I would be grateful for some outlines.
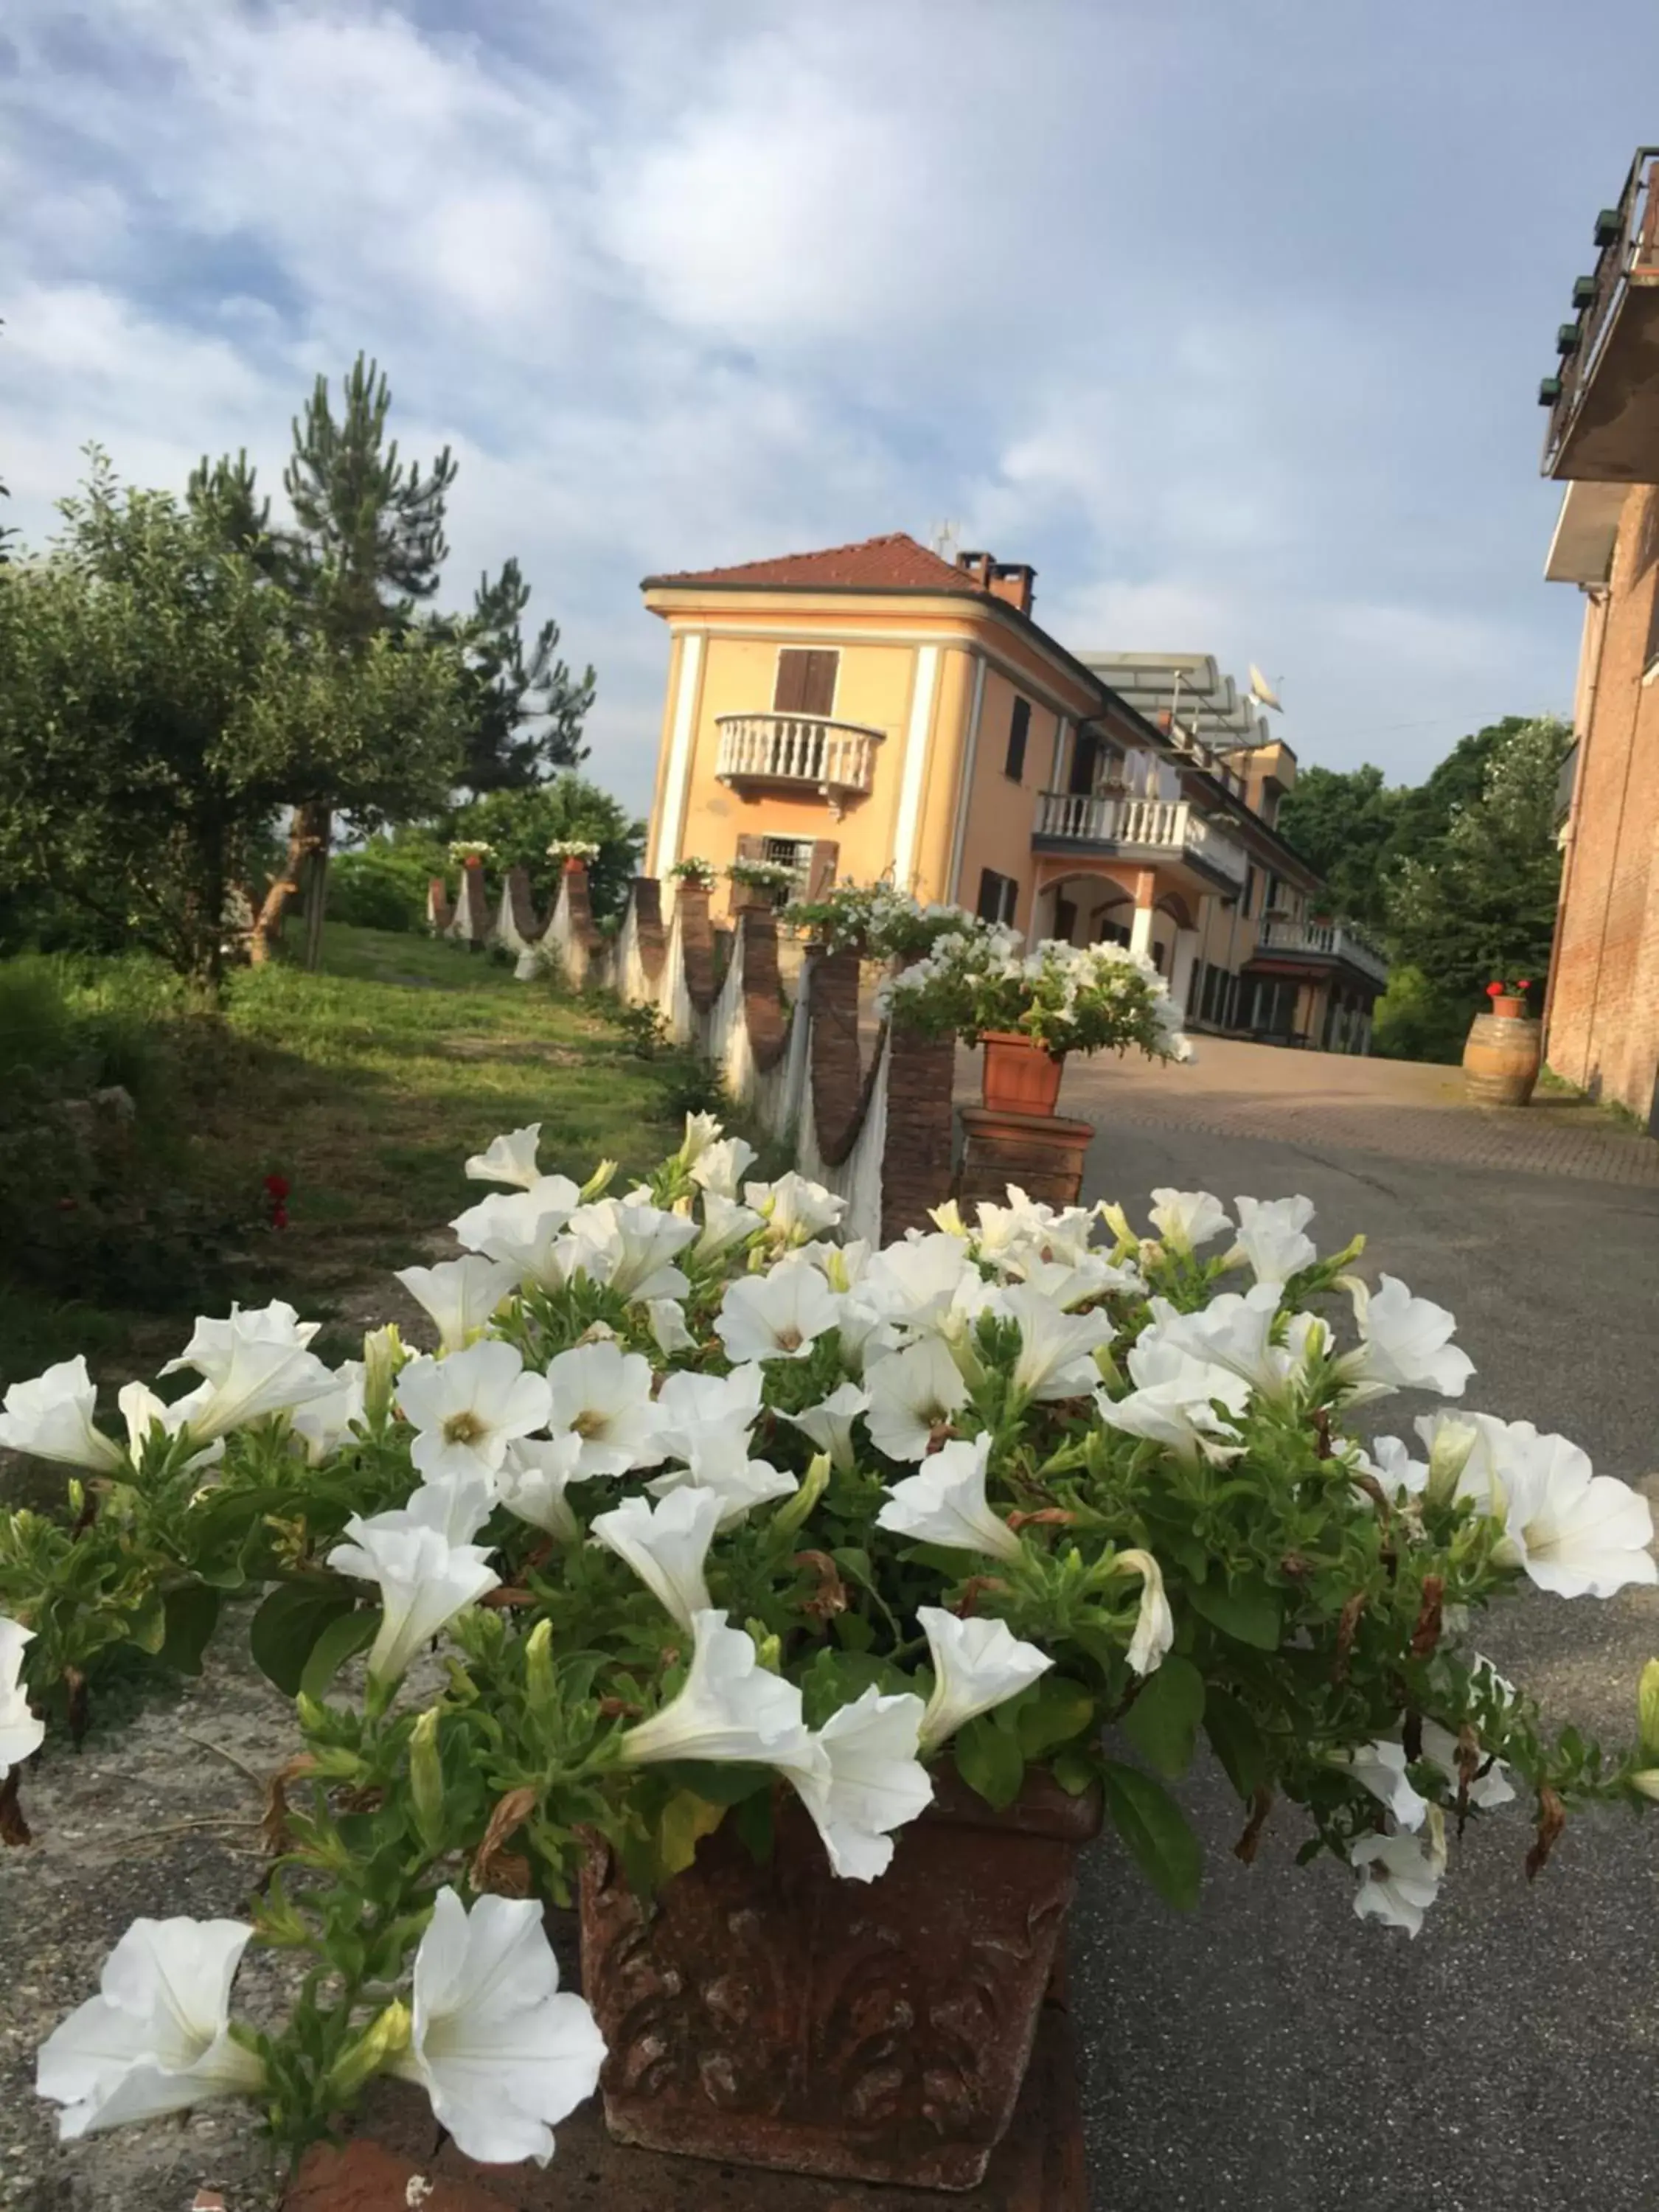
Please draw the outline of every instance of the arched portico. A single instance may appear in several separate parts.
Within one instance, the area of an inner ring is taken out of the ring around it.
[[[1032,936],[1036,939],[1058,937],[1079,945],[1108,939],[1121,942],[1152,958],[1167,981],[1172,997],[1184,1010],[1200,939],[1199,921],[1191,900],[1182,889],[1159,881],[1157,871],[1105,860],[1091,860],[1081,866],[1068,855],[1040,859],[1034,896]]]

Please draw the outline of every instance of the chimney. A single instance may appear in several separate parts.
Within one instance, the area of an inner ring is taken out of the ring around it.
[[[988,552],[962,552],[957,555],[956,566],[972,579],[981,590],[1001,599],[1029,616],[1034,595],[1035,569],[1027,565],[997,562]]]

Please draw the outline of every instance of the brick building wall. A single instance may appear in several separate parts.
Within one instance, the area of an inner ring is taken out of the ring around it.
[[[1620,1103],[1648,1121],[1659,1114],[1659,488],[1638,487],[1626,496],[1606,592],[1592,594],[1585,626],[1577,708],[1578,771],[1568,830],[1546,1049],[1548,1064],[1558,1074],[1604,1099]]]

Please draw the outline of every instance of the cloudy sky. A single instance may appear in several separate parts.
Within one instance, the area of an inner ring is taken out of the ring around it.
[[[246,446],[276,491],[292,415],[318,371],[337,374],[362,346],[389,369],[404,451],[458,453],[447,598],[465,601],[478,569],[516,553],[574,659],[599,667],[592,771],[637,803],[653,760],[665,638],[636,596],[641,574],[957,522],[963,541],[1038,567],[1038,617],[1073,648],[1201,649],[1279,678],[1301,757],[1419,777],[1462,732],[1505,712],[1561,708],[1570,701],[1579,611],[1575,593],[1540,580],[1555,499],[1535,473],[1542,418],[1534,399],[1600,205],[1613,200],[1636,143],[1659,135],[1659,11],[1647,0],[1602,0],[1589,39],[1553,0],[7,0],[0,21],[0,454],[15,521],[39,543],[92,439],[135,481],[180,485],[198,454]]]

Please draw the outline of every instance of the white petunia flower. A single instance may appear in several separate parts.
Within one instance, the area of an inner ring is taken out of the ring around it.
[[[751,1182],[745,1185],[744,1195],[748,1204],[763,1217],[770,1240],[781,1246],[804,1243],[838,1225],[848,1201],[792,1170],[772,1183]]]
[[[684,1297],[690,1287],[687,1277],[672,1261],[699,1236],[698,1224],[690,1218],[645,1203],[605,1198],[578,1207],[570,1216],[568,1228],[578,1246],[572,1265],[627,1300],[645,1303],[658,1297]]]
[[[1443,1822],[1437,1808],[1428,1808],[1430,1838],[1426,1844],[1412,1834],[1362,1836],[1348,1846],[1349,1863],[1362,1871],[1362,1882],[1354,1899],[1354,1911],[1360,1917],[1376,1917],[1389,1925],[1404,1928],[1413,1938],[1420,1931],[1425,1910],[1435,1901],[1446,1864]]]
[[[198,1317],[191,1338],[182,1353],[159,1370],[163,1376],[189,1369],[212,1382],[222,1382],[231,1367],[239,1344],[255,1341],[299,1349],[308,1348],[322,1324],[300,1322],[296,1309],[284,1300],[273,1300],[263,1308],[246,1309],[234,1303],[228,1319]]]
[[[629,1497],[615,1508],[595,1517],[590,1528],[592,1538],[621,1558],[654,1594],[664,1607],[684,1628],[692,1630],[696,1614],[710,1610],[711,1603],[704,1576],[704,1561],[721,1518],[723,1499],[713,1489],[689,1486],[675,1489],[653,1506],[640,1497]]]
[[[1032,1644],[1015,1638],[1004,1621],[977,1618],[962,1620],[939,1607],[921,1607],[915,1613],[929,1644],[936,1683],[921,1727],[921,1746],[926,1751],[936,1751],[968,1721],[1018,1694],[1053,1666],[1053,1660]]]
[[[728,1285],[714,1326],[731,1359],[742,1362],[808,1357],[816,1340],[838,1324],[842,1304],[816,1268],[796,1261],[786,1261],[772,1267],[764,1276],[742,1275]]]
[[[706,1261],[727,1252],[765,1227],[762,1217],[753,1210],[713,1189],[705,1191],[702,1200],[703,1224],[694,1249],[694,1258]]]
[[[1503,1761],[1494,1759],[1487,1765],[1484,1752],[1480,1757],[1486,1771],[1477,1773],[1468,1788],[1468,1802],[1478,1809],[1491,1810],[1514,1801],[1517,1793],[1508,1778],[1508,1770]],[[1421,1723],[1423,1755],[1443,1771],[1455,1795],[1459,1786],[1458,1741],[1452,1732],[1437,1723],[1425,1718]]]
[[[969,1389],[946,1345],[937,1336],[927,1336],[903,1350],[867,1363],[864,1381],[870,1401],[866,1419],[867,1431],[875,1447],[893,1459],[919,1461],[930,1451],[937,1428],[946,1424],[967,1401]]]
[[[797,1414],[782,1417],[801,1430],[819,1449],[829,1455],[832,1466],[845,1472],[856,1464],[856,1449],[852,1431],[854,1420],[867,1411],[870,1401],[866,1392],[851,1381],[840,1383],[824,1400]]]
[[[229,2034],[229,1990],[252,1928],[228,1920],[198,1921],[182,1917],[136,1920],[106,1960],[100,1979],[100,1994],[80,2006],[52,2032],[37,2054],[37,2093],[64,2107],[59,2117],[59,2139],[70,2142],[94,2130],[185,2110],[221,2097],[257,2094],[264,2086],[264,2063]]]
[[[118,1472],[125,1462],[118,1446],[97,1429],[94,1419],[97,1391],[82,1354],[53,1365],[32,1380],[12,1384],[5,1392],[3,1414],[0,1414],[0,1446],[44,1460],[104,1473]]]
[[[484,1894],[466,1909],[452,1887],[440,1889],[414,1962],[410,2045],[391,2069],[425,2088],[435,2116],[465,2155],[484,2164],[547,2163],[555,2148],[551,2127],[593,2093],[606,2051],[603,2038],[584,1999],[558,1990],[558,1971],[538,1901]]]
[[[1024,1550],[1019,1538],[988,1505],[986,1496],[987,1471],[992,1437],[986,1432],[970,1440],[952,1440],[923,1460],[917,1473],[893,1485],[877,1516],[877,1525],[912,1540],[1004,1559],[1018,1559]]]
[[[1587,1595],[1607,1599],[1626,1586],[1659,1583],[1659,1567],[1650,1549],[1654,1532],[1651,1510],[1645,1497],[1613,1476],[1595,1475],[1588,1455],[1562,1436],[1539,1433],[1528,1423],[1513,1423],[1492,1479],[1495,1508],[1504,1522],[1504,1536],[1493,1555],[1499,1563],[1521,1566],[1535,1586],[1565,1598]]]
[[[1138,1267],[1115,1264],[1103,1255],[1089,1252],[1078,1261],[1048,1260],[1019,1253],[1011,1257],[1006,1270],[1061,1309],[1068,1310],[1114,1291],[1137,1296],[1145,1292],[1145,1280]]]
[[[434,1528],[409,1525],[401,1513],[394,1521],[391,1516],[353,1516],[345,1525],[346,1540],[327,1553],[327,1564],[337,1572],[378,1583],[381,1591],[382,1620],[368,1659],[368,1672],[380,1681],[398,1680],[414,1656],[457,1613],[498,1585],[499,1578],[489,1566],[487,1552],[471,1545],[452,1545]]]
[[[697,1162],[724,1136],[723,1124],[716,1115],[704,1112],[688,1112],[685,1116],[684,1134],[677,1157],[683,1166],[694,1170]]]
[[[329,1397],[337,1389],[337,1377],[307,1347],[317,1325],[295,1323],[292,1308],[275,1305],[256,1313],[234,1312],[228,1322],[200,1322],[186,1352],[162,1370],[168,1373],[184,1365],[194,1366],[205,1378],[201,1385],[168,1409],[167,1425],[179,1425],[204,1445],[251,1421],[270,1414],[289,1413],[313,1401]]]
[[[1097,1346],[1110,1342],[1115,1332],[1111,1318],[1095,1309],[1081,1314],[1068,1314],[1028,1283],[1013,1285],[1001,1294],[1001,1310],[1018,1325],[1022,1345],[1012,1374],[1012,1389],[1040,1401],[1064,1400],[1086,1395],[1098,1384],[1099,1374],[1091,1354]]]
[[[1359,1468],[1379,1481],[1389,1497],[1396,1500],[1420,1494],[1426,1484],[1429,1472],[1427,1463],[1413,1460],[1405,1442],[1398,1437],[1381,1437],[1371,1439],[1368,1449],[1352,1446]]]
[[[1431,1389],[1448,1397],[1460,1397],[1474,1367],[1469,1357],[1449,1341],[1456,1322],[1451,1313],[1426,1299],[1413,1297],[1402,1281],[1383,1273],[1375,1293],[1354,1278],[1346,1278],[1362,1341],[1358,1349],[1341,1355],[1336,1364],[1351,1403],[1363,1402],[1403,1388]]]
[[[308,1465],[319,1465],[349,1439],[354,1425],[361,1426],[366,1421],[364,1363],[349,1359],[336,1371],[336,1389],[327,1396],[317,1398],[297,1408],[290,1417],[291,1430],[302,1443]]]
[[[1415,1831],[1421,1827],[1429,1809],[1428,1802],[1419,1793],[1407,1777],[1406,1753],[1402,1743],[1383,1738],[1354,1748],[1334,1749],[1330,1755],[1333,1763],[1349,1770],[1356,1781],[1389,1811],[1402,1829]]]
[[[684,1759],[781,1765],[811,1756],[799,1688],[761,1666],[754,1642],[746,1632],[729,1626],[724,1612],[710,1608],[696,1613],[691,1624],[695,1646],[691,1665],[681,1690],[667,1705],[622,1735],[619,1747],[624,1762],[634,1765]]]
[[[690,1177],[708,1194],[728,1201],[736,1201],[741,1180],[757,1157],[754,1147],[739,1137],[726,1137],[704,1147],[690,1164]]]
[[[540,1178],[536,1161],[541,1126],[539,1122],[495,1137],[483,1152],[466,1158],[463,1171],[469,1179],[514,1185],[528,1188]]]
[[[438,1344],[444,1352],[461,1352],[483,1334],[496,1308],[518,1285],[518,1270],[510,1261],[488,1258],[481,1252],[469,1252],[466,1259],[446,1259],[434,1267],[399,1267],[394,1278],[438,1324]]]
[[[1313,1200],[1301,1195],[1267,1202],[1243,1196],[1235,1199],[1238,1215],[1238,1238],[1227,1260],[1234,1265],[1241,1256],[1249,1262],[1259,1283],[1282,1286],[1291,1277],[1312,1265],[1317,1259],[1317,1249],[1304,1231],[1316,1212]]]
[[[814,1757],[783,1768],[819,1830],[833,1870],[843,1878],[870,1881],[885,1871],[893,1856],[892,1832],[920,1816],[934,1794],[931,1778],[917,1757],[924,1708],[921,1698],[908,1692],[883,1696],[872,1684],[855,1701],[841,1707],[810,1740]]]
[[[396,1385],[396,1405],[417,1432],[410,1449],[415,1466],[427,1478],[477,1474],[494,1478],[503,1465],[508,1443],[543,1426],[549,1419],[552,1399],[547,1379],[525,1368],[517,1347],[499,1340],[483,1340],[440,1360],[422,1357],[407,1364]]]
[[[1105,1425],[1161,1443],[1189,1462],[1201,1455],[1217,1462],[1234,1455],[1242,1447],[1237,1432],[1216,1407],[1236,1418],[1243,1414],[1249,1401],[1249,1384],[1230,1370],[1198,1358],[1168,1342],[1147,1343],[1144,1335],[1127,1357],[1128,1373],[1136,1388],[1115,1401],[1103,1389],[1095,1395],[1098,1417]]]
[[[657,1466],[662,1458],[651,1396],[652,1369],[643,1354],[625,1352],[613,1340],[601,1340],[558,1353],[549,1364],[547,1377],[551,1402],[546,1425],[556,1434],[573,1431],[582,1438],[577,1468],[581,1475],[617,1475],[635,1468]]]
[[[1155,1188],[1152,1193],[1151,1222],[1165,1245],[1177,1252],[1190,1254],[1200,1246],[1231,1230],[1234,1224],[1218,1198],[1206,1191],[1185,1191],[1170,1188]]]
[[[1175,1629],[1173,1614],[1168,1601],[1162,1571],[1154,1556],[1141,1548],[1128,1548],[1118,1553],[1113,1564],[1117,1571],[1138,1574],[1141,1581],[1140,1603],[1127,1657],[1131,1670],[1142,1678],[1156,1670],[1174,1644]]]
[[[684,1308],[678,1300],[658,1297],[645,1302],[648,1324],[653,1341],[665,1358],[683,1351],[696,1351],[696,1341],[685,1321]]]
[[[552,1291],[562,1288],[574,1261],[578,1242],[566,1231],[580,1196],[576,1186],[567,1178],[544,1178],[532,1191],[494,1194],[455,1218],[451,1225],[459,1240],[475,1255],[474,1267],[482,1261],[509,1271],[508,1288],[528,1283]],[[434,1308],[412,1281],[407,1285],[430,1312]],[[436,1275],[440,1270],[410,1270],[398,1279],[408,1281],[408,1275]]]
[[[981,1279],[959,1241],[947,1233],[939,1232],[895,1243],[872,1255],[859,1277],[860,1301],[875,1312],[917,1331],[940,1325],[951,1308],[957,1291],[966,1277],[977,1285]]]
[[[35,1633],[9,1617],[0,1613],[0,1782],[38,1749],[44,1738],[44,1723],[30,1711],[20,1679],[24,1650]]]
[[[688,1486],[715,1492],[721,1504],[719,1528],[723,1531],[738,1526],[756,1505],[793,1493],[800,1486],[795,1474],[748,1455],[749,1438],[745,1431],[734,1429],[724,1434],[704,1431],[696,1441],[688,1441],[683,1432],[674,1449],[685,1455],[685,1465],[671,1467],[648,1481],[647,1488],[660,1498]]]
[[[566,1495],[570,1483],[589,1479],[579,1466],[583,1439],[574,1431],[552,1438],[526,1437],[510,1442],[498,1480],[500,1502],[516,1517],[565,1543],[578,1541],[582,1531]]]

